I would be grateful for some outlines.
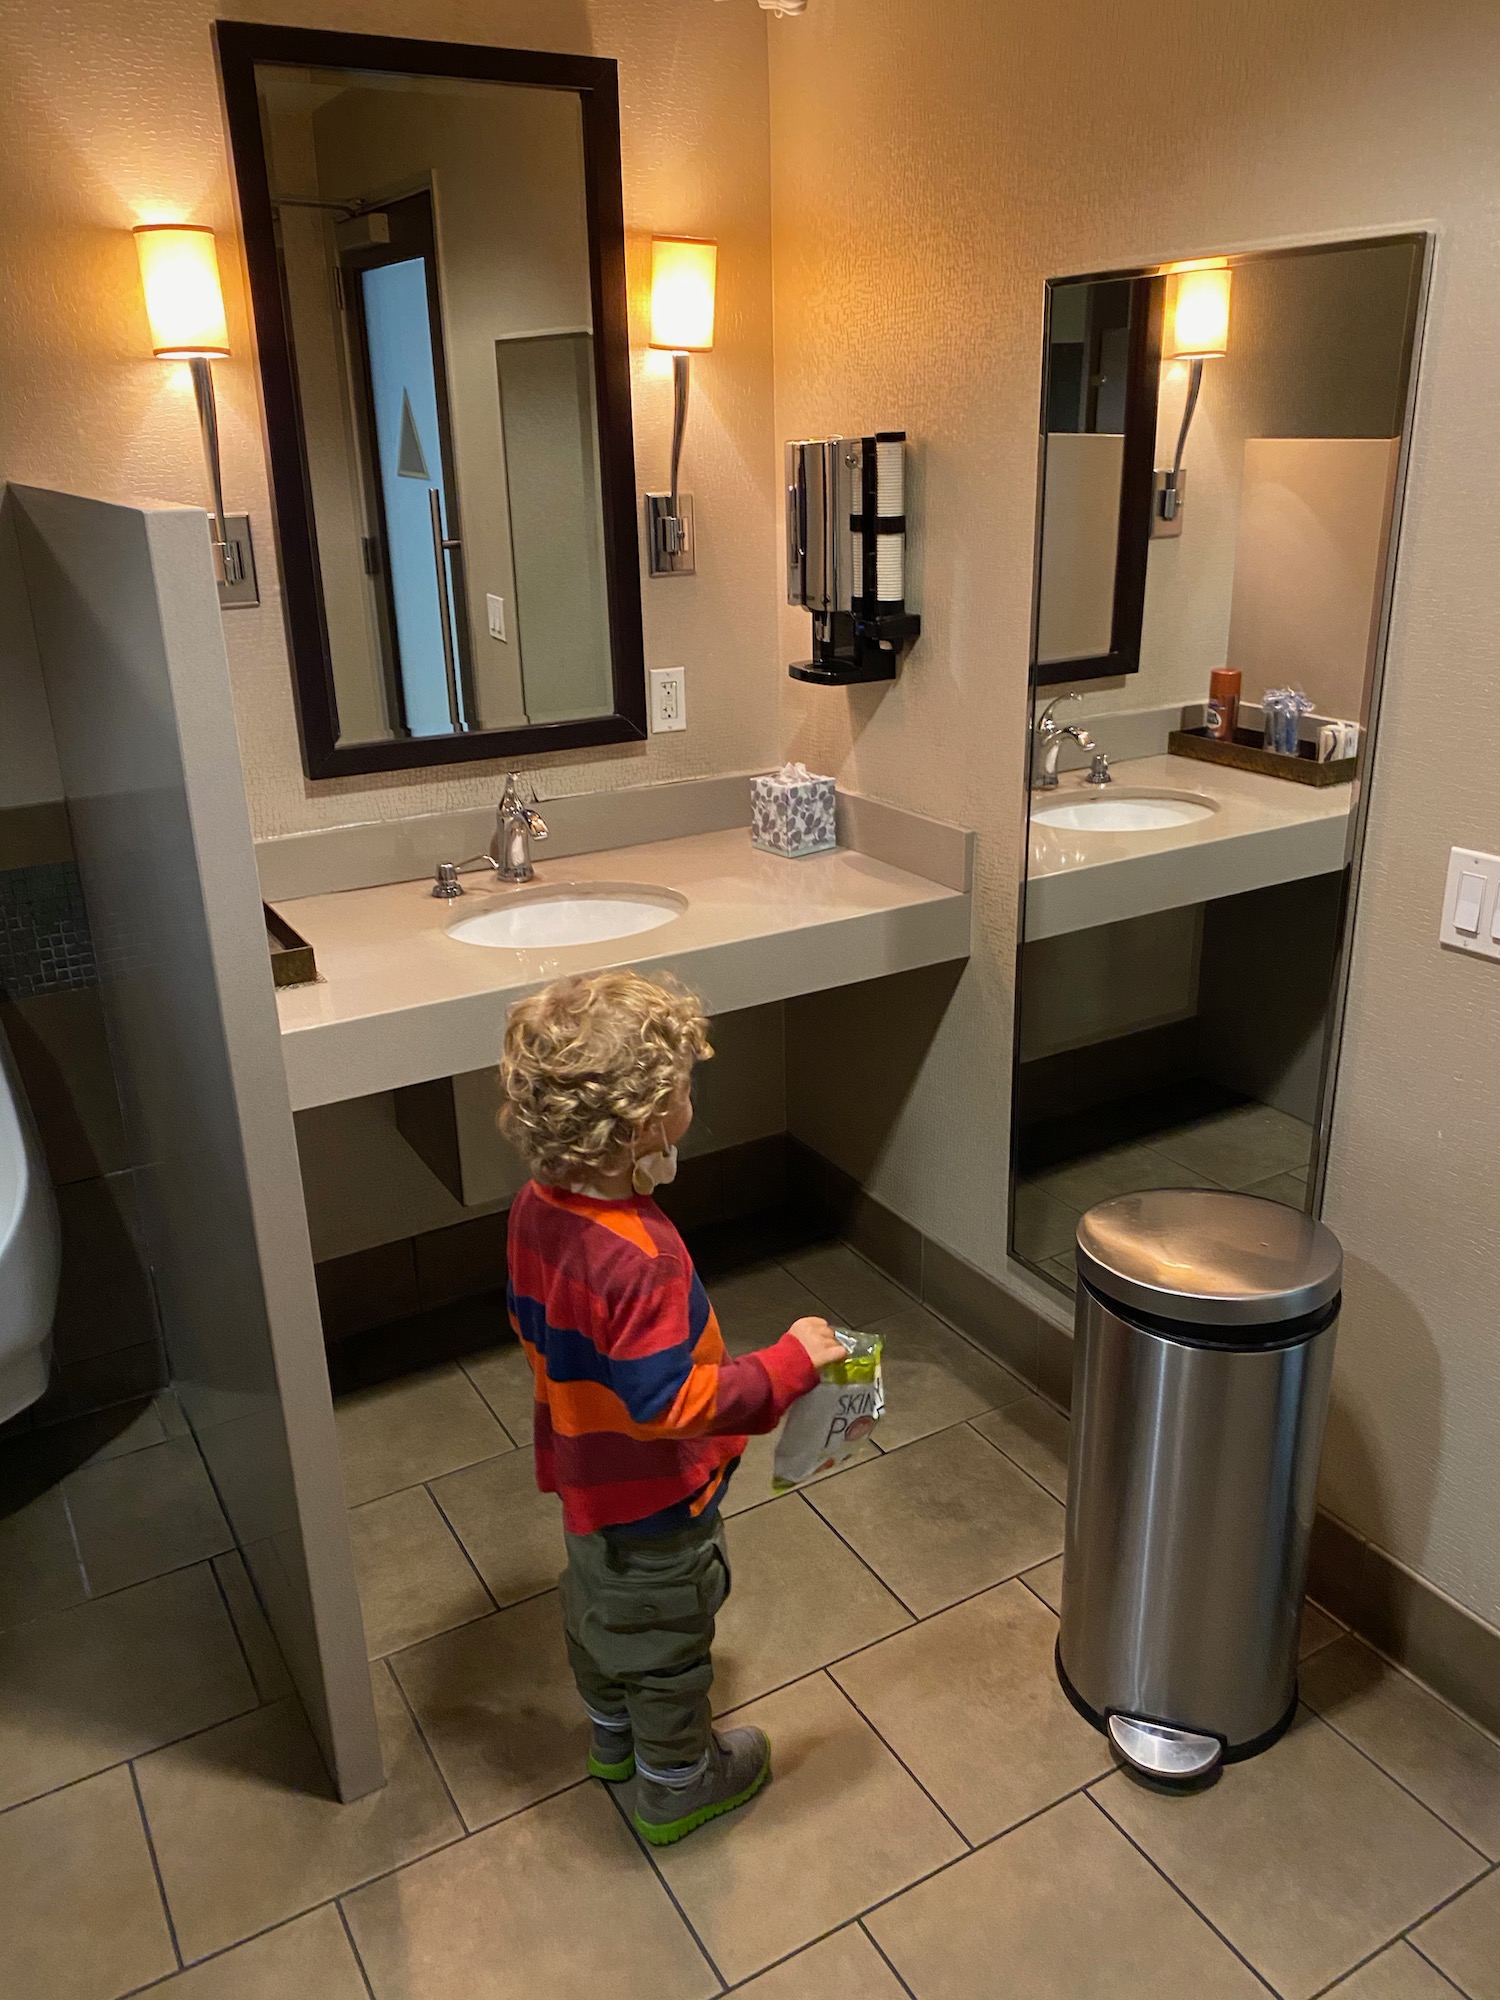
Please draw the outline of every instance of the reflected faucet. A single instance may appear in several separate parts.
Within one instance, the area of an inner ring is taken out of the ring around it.
[[[508,775],[496,812],[496,828],[488,852],[458,863],[440,862],[435,869],[432,896],[447,901],[465,894],[459,875],[484,867],[492,868],[499,880],[517,884],[531,881],[535,875],[530,842],[548,838],[547,825],[535,808],[534,793],[531,803],[521,800],[517,774]]]
[[[1093,740],[1086,728],[1080,725],[1056,723],[1054,709],[1061,703],[1081,699],[1077,692],[1070,692],[1054,699],[1036,720],[1033,731],[1033,781],[1035,789],[1056,789],[1059,783],[1057,768],[1059,755],[1064,739],[1072,739],[1080,748],[1092,751],[1095,747]]]

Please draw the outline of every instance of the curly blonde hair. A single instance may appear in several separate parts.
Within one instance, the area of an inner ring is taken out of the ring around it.
[[[650,979],[626,970],[565,978],[514,1004],[509,1013],[499,1073],[503,1100],[498,1123],[538,1180],[565,1186],[592,1181],[628,1166],[642,1130],[667,1110],[688,1081],[695,1063],[712,1056],[701,1001],[670,978]]]

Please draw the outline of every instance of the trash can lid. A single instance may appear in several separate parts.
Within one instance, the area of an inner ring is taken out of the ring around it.
[[[1338,1296],[1342,1278],[1342,1250],[1332,1231],[1308,1215],[1264,1198],[1218,1190],[1162,1189],[1120,1196],[1095,1206],[1082,1216],[1077,1229],[1078,1265],[1084,1280],[1106,1298],[1168,1320],[1219,1326],[1270,1326],[1314,1312]]]

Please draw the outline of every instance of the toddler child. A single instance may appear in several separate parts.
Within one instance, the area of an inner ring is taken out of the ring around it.
[[[650,1195],[676,1173],[676,1147],[692,1123],[691,1069],[712,1054],[700,1003],[676,986],[620,971],[561,980],[511,1009],[501,1065],[502,1126],[535,1176],[514,1200],[509,1223],[509,1313],[534,1374],[534,1456],[540,1489],[561,1495],[568,1557],[560,1588],[570,1665],[593,1729],[588,1771],[612,1782],[638,1777],[633,1823],[648,1842],[667,1845],[751,1798],[770,1777],[770,1743],[759,1729],[712,1730],[710,1700],[714,1620],[731,1587],[720,1504],[750,1433],[768,1432],[844,1351],[825,1320],[802,1318],[770,1348],[732,1359],[683,1240]]]

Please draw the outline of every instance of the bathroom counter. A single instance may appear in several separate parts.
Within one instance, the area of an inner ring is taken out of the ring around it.
[[[957,831],[944,827],[939,881],[850,846],[792,861],[755,849],[743,826],[536,862],[535,888],[576,883],[647,884],[678,891],[688,906],[665,926],[635,937],[543,950],[494,949],[461,943],[446,936],[446,926],[518,893],[470,876],[462,901],[435,900],[429,878],[272,901],[272,905],[314,948],[320,977],[317,984],[280,990],[277,997],[292,1106],[299,1110],[486,1067],[499,1059],[507,1004],[558,975],[617,966],[669,967],[701,994],[711,1012],[723,1012],[968,956],[971,914],[966,846],[960,870],[951,863]],[[922,861],[921,820],[876,806],[870,814],[898,827],[902,857]]]
[[[1032,804],[1153,792],[1202,796],[1218,808],[1211,816],[1185,825],[1146,832],[1077,832],[1035,825],[1030,830],[1025,937],[1031,941],[1342,869],[1345,863],[1348,822],[1355,788],[1350,784],[1317,788],[1170,755],[1156,755],[1115,764],[1112,788],[1086,786],[1081,773],[1068,773],[1055,791],[1033,794]]]

